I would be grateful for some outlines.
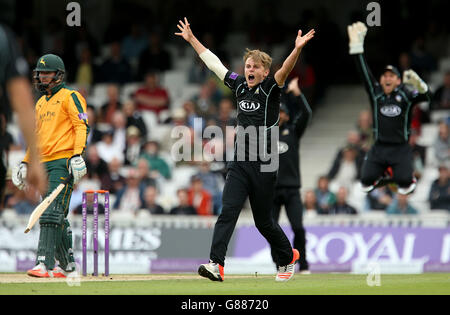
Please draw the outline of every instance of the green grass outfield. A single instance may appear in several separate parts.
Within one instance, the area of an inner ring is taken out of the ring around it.
[[[415,294],[424,295],[450,295],[450,274],[443,274],[433,273],[413,275],[381,275],[381,286],[368,286],[365,275],[339,274],[325,274],[297,275],[287,283],[278,283],[274,281],[274,276],[226,276],[225,281],[221,283],[207,280],[195,275],[113,275],[107,278],[97,277],[82,278],[80,286],[69,286],[64,279],[38,279],[28,277],[24,274],[9,274],[1,273],[0,278],[0,295],[49,294],[75,295],[79,294],[90,295],[124,295],[128,294],[139,295],[292,295],[310,294],[315,295],[329,294],[334,295],[353,295],[357,294],[368,295],[400,294],[405,295]]]

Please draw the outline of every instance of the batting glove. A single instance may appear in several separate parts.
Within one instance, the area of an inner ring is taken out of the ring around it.
[[[367,33],[367,28],[365,24],[361,22],[357,22],[350,25],[349,25],[347,29],[349,38],[349,52],[351,55],[358,54],[362,54],[364,51],[364,40]]]
[[[74,181],[75,184],[80,181],[83,176],[86,175],[87,171],[86,165],[84,159],[79,155],[75,155],[69,159],[69,172],[73,175]]]
[[[428,91],[428,87],[426,83],[422,80],[416,72],[412,70],[408,70],[403,72],[403,83],[412,85],[416,89],[417,89],[420,94],[424,94]]]
[[[21,163],[13,168],[12,173],[12,181],[13,183],[18,189],[23,190],[25,187],[25,181],[27,174],[27,165],[25,162],[21,162]]]

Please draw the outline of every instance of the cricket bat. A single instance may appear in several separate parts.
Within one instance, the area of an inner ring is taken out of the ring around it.
[[[33,211],[30,216],[26,229],[23,233],[28,233],[48,207],[65,187],[67,183],[69,183],[72,179],[73,178],[72,174],[70,174],[67,179],[66,179],[54,189],[54,191],[43,200]]]

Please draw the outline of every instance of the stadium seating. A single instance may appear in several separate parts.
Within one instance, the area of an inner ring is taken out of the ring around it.
[[[326,97],[322,106],[313,112],[312,123],[307,129],[301,141],[301,163],[302,181],[304,190],[315,188],[318,176],[328,173],[338,149],[345,144],[347,132],[355,128],[358,117],[360,111],[369,108],[368,98],[362,86],[344,86],[340,87],[333,87],[328,90]]]
[[[108,102],[107,94],[107,90],[108,84],[104,83],[99,83],[94,85],[92,89],[92,93],[90,95],[86,100],[88,104],[92,105],[97,108],[99,108],[103,105]]]
[[[355,128],[358,116],[361,111],[369,108],[369,102],[365,91],[361,84],[356,86],[334,86],[328,89],[323,104],[319,107],[314,109],[312,122],[306,131],[301,143],[301,166],[303,191],[315,188],[318,177],[327,173],[338,149],[344,145],[347,132]],[[189,47],[169,44],[165,46],[171,55],[174,62],[174,69],[161,74],[161,85],[169,91],[171,102],[171,109],[180,108],[186,100],[192,99],[200,91],[200,85],[187,83],[187,72],[197,56]],[[444,117],[448,117],[448,112],[434,113],[432,119],[433,123],[423,125],[419,144],[427,146],[427,163],[423,177],[419,182],[416,192],[411,198],[411,203],[423,212],[428,210],[428,193],[431,183],[436,177],[437,172],[432,145],[437,135],[437,127],[435,122]],[[173,163],[169,163],[173,170],[173,178],[162,182],[160,201],[168,210],[173,206],[176,200],[176,189],[189,184],[190,177],[195,173],[196,169],[192,167],[175,167]],[[158,117],[153,112],[142,112],[142,116],[149,131],[146,140],[166,141],[166,137],[170,134],[171,126],[163,123],[170,116],[171,112],[167,110]],[[242,67],[242,47],[248,47],[248,39],[245,34],[231,33],[226,38],[224,45],[225,49],[231,58],[231,69]],[[107,84],[101,83],[93,85],[87,98],[88,103],[98,108],[107,102]],[[439,63],[439,70],[432,74],[430,80],[432,90],[442,83],[443,74],[450,69],[450,58],[444,58]],[[143,82],[132,82],[120,87],[120,99],[122,103],[126,102]],[[365,195],[358,192],[358,182],[350,192],[349,203],[359,209],[363,208]],[[12,135],[15,141],[19,141],[21,135],[16,123],[8,125],[8,130]],[[278,45],[270,50],[275,59],[281,58],[284,53],[284,46]],[[24,152],[14,152],[9,157],[10,165],[14,165],[22,156]],[[171,161],[169,152],[163,152],[167,161]],[[108,46],[104,48],[103,58],[109,53]]]

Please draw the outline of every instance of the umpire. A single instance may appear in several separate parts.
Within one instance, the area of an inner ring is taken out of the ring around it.
[[[281,206],[284,205],[292,229],[294,233],[293,247],[299,250],[300,255],[299,264],[300,273],[309,273],[309,267],[306,258],[306,245],[305,230],[303,226],[303,207],[299,191],[301,184],[299,153],[300,145],[300,139],[304,133],[306,128],[312,117],[312,111],[306,99],[299,88],[298,83],[298,78],[294,78],[290,82],[287,88],[280,110],[279,154],[280,163],[274,199],[273,216],[275,221],[279,220]],[[289,110],[285,103],[291,104],[296,107],[297,113],[292,122],[290,121]],[[276,253],[272,249],[272,258],[275,263],[277,260]]]

